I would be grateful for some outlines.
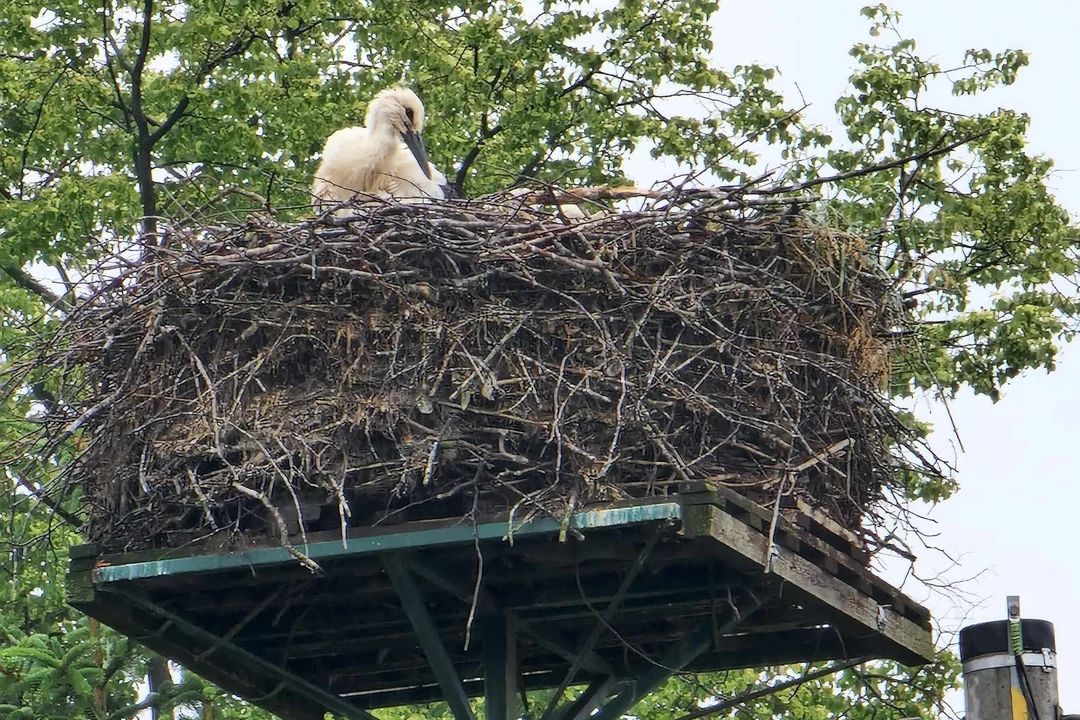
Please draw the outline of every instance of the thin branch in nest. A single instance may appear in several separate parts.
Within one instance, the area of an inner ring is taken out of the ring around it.
[[[471,638],[471,631],[479,601],[482,584],[484,564],[482,551],[477,527],[478,523],[477,513],[480,490],[477,482],[481,471],[479,467],[472,483],[473,489],[473,501],[471,514],[473,529],[473,539],[477,562],[477,575],[470,604],[465,633],[464,649],[468,650]]]
[[[214,531],[220,530],[210,507],[210,501],[202,488],[198,477],[191,468],[187,468],[186,471],[191,487],[201,502],[207,524],[209,524]]]
[[[289,541],[286,525],[278,510],[264,494],[258,491],[248,488],[240,483],[234,481],[231,486],[245,496],[259,500],[272,516],[279,530],[279,541],[285,550],[313,573],[322,576],[324,572],[316,562],[296,549]]]

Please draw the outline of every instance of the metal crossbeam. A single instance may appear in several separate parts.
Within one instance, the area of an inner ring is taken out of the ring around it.
[[[680,642],[669,650],[660,662],[652,667],[602,707],[597,714],[592,716],[591,720],[616,720],[628,711],[646,695],[656,689],[671,677],[711,647],[715,638],[731,631],[760,607],[760,601],[754,597],[748,607],[740,608],[732,607],[732,616],[717,629],[710,623],[704,623],[691,629]]]
[[[631,566],[615,594],[598,618],[590,635],[586,637],[576,657],[563,680],[551,698],[540,720],[552,720],[557,706],[566,690],[572,683],[582,664],[582,658],[593,650],[595,644],[605,629],[609,628],[611,620],[618,610],[626,594],[643,567],[651,552],[661,535],[661,529],[656,529]]]
[[[242,659],[244,663],[275,678],[298,694],[307,698],[323,706],[327,710],[350,720],[378,720],[375,716],[357,707],[347,700],[296,675],[277,665],[247,651],[230,642],[145,598],[113,588],[108,591],[124,598],[128,602],[169,622],[190,637],[206,644],[216,651],[226,651],[236,659]]]
[[[443,643],[411,575],[398,554],[391,554],[383,558],[383,565],[400,599],[424,653],[447,702],[456,720],[475,720],[467,696],[451,659]]]
[[[606,700],[612,695],[620,683],[615,677],[610,676],[594,680],[582,694],[571,703],[559,708],[556,714],[557,720],[586,720]]]
[[[696,628],[676,646],[666,653],[660,663],[647,671],[640,677],[634,680],[623,690],[600,709],[598,713],[592,716],[592,720],[616,720],[638,703],[643,697],[654,690],[708,649],[712,643],[712,636],[709,627],[704,625]]]
[[[580,659],[582,669],[591,673],[605,675],[612,673],[612,668],[600,655],[593,651],[589,651],[582,656],[573,646],[572,642],[550,627],[540,630],[533,627],[533,622],[522,619],[515,613],[502,607],[501,603],[481,587],[476,593],[476,602],[479,610],[492,614],[501,613],[513,622],[518,632],[529,635],[535,644],[557,655],[570,662]],[[474,590],[455,580],[448,577],[442,572],[414,555],[403,557],[404,564],[417,575],[462,601],[468,604],[472,604]]]
[[[480,619],[479,626],[484,674],[485,703],[484,707],[486,720],[516,720],[518,713],[517,678],[518,674],[517,649],[516,637],[512,620],[503,616],[489,616]]]

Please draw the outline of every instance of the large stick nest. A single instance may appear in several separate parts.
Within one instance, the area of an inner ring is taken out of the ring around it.
[[[904,473],[909,439],[881,389],[889,374],[889,339],[904,320],[889,279],[853,239],[811,224],[792,201],[723,199],[704,193],[576,224],[491,202],[367,207],[348,220],[333,217],[287,226],[252,216],[244,225],[174,235],[98,289],[63,324],[54,361],[84,382],[81,398],[63,421],[84,449],[73,467],[89,507],[88,539],[112,550],[178,546],[210,535],[286,537],[289,532],[509,510],[522,519],[544,512],[560,516],[587,503],[668,493],[690,480],[728,484],[763,502],[793,493],[854,530]]]

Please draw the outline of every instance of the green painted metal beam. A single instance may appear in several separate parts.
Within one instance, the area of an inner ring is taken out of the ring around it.
[[[467,695],[450,657],[435,626],[412,577],[399,556],[391,554],[383,558],[383,565],[397,592],[419,642],[446,701],[456,720],[475,720]]]
[[[718,628],[713,628],[711,624],[706,623],[690,630],[679,643],[672,647],[659,662],[633,681],[600,709],[590,720],[618,720],[644,697],[657,688],[712,646],[714,638],[732,631],[760,607],[760,600],[754,596],[746,606],[740,608],[732,607],[732,615]]]
[[[573,702],[559,708],[556,714],[557,720],[587,720],[599,706],[613,694],[619,685],[619,681],[612,676],[595,679]]]
[[[235,662],[242,663],[247,667],[269,676],[290,687],[296,693],[316,703],[329,711],[349,720],[379,720],[375,716],[356,706],[347,700],[292,673],[280,666],[254,654],[211,632],[139,595],[117,589],[109,591],[122,597],[126,603],[148,612],[174,626],[190,639],[219,651],[227,651]]]
[[[449,577],[442,571],[420,558],[417,553],[412,553],[403,558],[407,567],[415,574],[470,606],[475,600],[479,610],[491,614],[501,613],[513,622],[518,632],[526,634],[538,645],[571,662],[580,659],[582,669],[590,673],[605,675],[612,673],[612,669],[604,659],[594,651],[583,654],[579,654],[571,641],[550,627],[538,628],[521,618],[515,613],[502,607],[498,600],[482,588],[472,588],[457,580]]]
[[[496,540],[508,538],[512,533],[513,538],[540,535],[559,535],[560,520],[548,517],[534,520],[514,528],[509,527],[507,522],[492,522],[473,526],[463,522],[453,526],[400,532],[364,537],[297,545],[296,549],[316,562],[320,560],[472,542],[476,540]],[[296,558],[283,548],[264,548],[255,550],[225,554],[202,555],[105,566],[95,569],[92,574],[93,581],[98,584],[211,571],[254,568],[295,563]],[[572,515],[569,526],[583,531],[681,519],[681,506],[676,503],[654,503],[643,505],[587,511]]]
[[[501,615],[481,617],[478,623],[484,672],[484,712],[486,720],[516,720],[518,716],[518,697],[517,688],[518,669],[516,631],[512,618]]]
[[[645,696],[660,686],[676,672],[680,670],[711,647],[713,637],[709,627],[703,626],[693,630],[679,643],[665,654],[659,664],[651,668],[640,677],[634,680],[617,695],[601,707],[599,711],[591,716],[591,720],[618,720]]]
[[[554,720],[558,705],[564,693],[572,684],[586,654],[592,652],[596,642],[604,631],[610,629],[610,623],[617,612],[626,594],[641,571],[660,536],[659,529],[651,535],[624,577],[615,595],[599,615],[590,634],[585,638],[580,648],[578,657],[574,659],[564,678],[549,701],[540,720]]]

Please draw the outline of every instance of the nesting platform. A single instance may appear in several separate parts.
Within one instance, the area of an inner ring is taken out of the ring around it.
[[[349,718],[371,718],[370,709],[446,699],[458,720],[472,718],[468,698],[486,694],[486,716],[491,720],[515,717],[522,690],[589,685],[576,702],[549,708],[545,717],[567,720],[616,718],[676,671],[707,671],[833,659],[887,658],[914,665],[929,661],[933,653],[929,613],[868,571],[857,547],[817,522],[774,521],[772,512],[725,488],[698,485],[668,498],[632,501],[584,509],[564,523],[549,517],[514,526],[504,517],[415,522],[390,527],[350,531],[345,544],[337,532],[311,536],[298,549],[322,568],[315,574],[283,548],[270,546],[223,554],[181,550],[105,555],[86,545],[72,550],[68,600],[72,605],[251,702],[291,720],[314,720],[327,711]]]

